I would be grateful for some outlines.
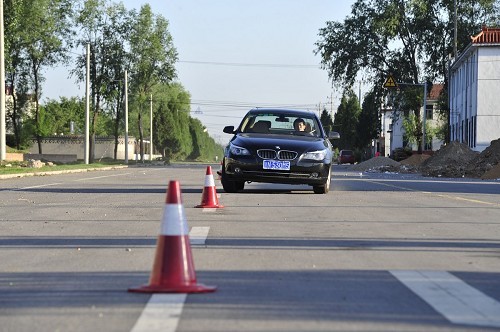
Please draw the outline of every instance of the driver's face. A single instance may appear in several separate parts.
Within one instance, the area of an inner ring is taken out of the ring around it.
[[[305,123],[301,122],[299,122],[298,125],[298,130],[300,131],[304,131],[306,127]]]

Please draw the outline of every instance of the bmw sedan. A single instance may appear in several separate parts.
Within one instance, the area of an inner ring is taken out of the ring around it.
[[[340,138],[337,132],[326,133],[315,112],[297,110],[256,108],[249,111],[242,120],[238,127],[230,126],[225,127],[223,132],[234,135],[225,149],[220,175],[223,188],[225,192],[231,193],[242,191],[246,182],[256,182],[290,184],[304,184],[312,186],[314,193],[321,194],[328,193],[330,186],[332,158],[333,154],[330,139]]]

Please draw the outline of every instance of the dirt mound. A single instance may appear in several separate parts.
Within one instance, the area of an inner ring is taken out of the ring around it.
[[[454,141],[455,142],[451,142],[434,153],[435,154],[421,164],[421,171],[423,176],[442,177],[464,177],[466,173],[466,168],[468,164],[478,156],[478,153],[469,148],[468,145]]]
[[[485,173],[481,176],[481,179],[500,179],[500,163],[498,164],[497,164],[491,169]]]
[[[500,179],[500,138],[491,142],[490,146],[480,153],[472,150],[465,144],[454,141],[442,147],[431,156],[415,154],[399,162],[389,158],[383,157],[375,157],[353,166],[352,169],[356,171],[388,172],[405,173],[415,173],[420,172],[423,176],[438,177],[449,177],[454,178],[463,177],[467,177],[487,179]]]
[[[400,162],[402,165],[415,166],[419,166],[425,161],[432,156],[424,154],[413,154],[413,155],[405,159]]]
[[[500,138],[491,142],[490,146],[480,153],[479,156],[468,163],[465,169],[465,173],[467,177],[474,177],[478,178],[481,177],[494,168],[500,163]],[[487,176],[493,176],[494,172],[493,170],[491,174]]]
[[[375,157],[365,161],[352,166],[352,170],[358,171],[377,170],[383,167],[387,167],[388,166],[393,167],[397,167],[401,164],[400,163],[389,158],[378,156],[380,157]]]

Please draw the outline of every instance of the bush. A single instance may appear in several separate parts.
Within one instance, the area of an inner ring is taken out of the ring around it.
[[[398,162],[403,160],[406,159],[412,155],[412,151],[411,148],[407,147],[403,147],[405,148],[398,148],[393,151],[392,155],[392,159],[393,159]]]

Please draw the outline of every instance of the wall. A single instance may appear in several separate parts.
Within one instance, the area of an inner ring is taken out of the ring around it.
[[[481,151],[490,145],[490,142],[500,138],[500,108],[498,100],[500,89],[500,47],[479,48],[479,68],[478,72],[477,103],[477,144],[476,151]]]
[[[78,159],[83,160],[84,159],[84,138],[77,136],[55,136],[51,137],[47,137],[42,140],[42,154],[76,154]],[[95,150],[94,157],[96,160],[106,158],[114,159],[114,138],[96,138]],[[124,137],[119,137],[119,143],[117,153],[117,159],[121,160],[125,160],[125,141]],[[134,137],[128,137],[128,151],[129,159],[135,159],[135,154],[134,156],[136,141]],[[39,152],[37,141],[33,139],[33,143],[29,151],[31,153],[37,154]]]
[[[498,104],[498,94],[500,90],[500,46],[479,46],[471,47],[453,66],[450,76],[451,90],[449,98],[451,114],[450,119],[451,131],[451,139],[467,144],[471,149],[480,152],[489,146],[491,141],[500,138],[500,108]]]

